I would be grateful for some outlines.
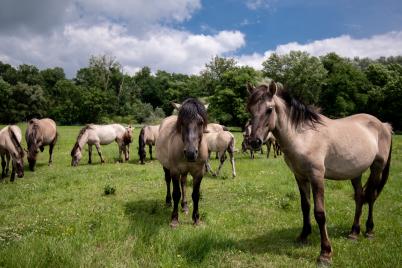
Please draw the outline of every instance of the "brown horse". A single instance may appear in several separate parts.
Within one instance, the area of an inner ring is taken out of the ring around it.
[[[88,144],[88,150],[89,156],[88,163],[91,164],[92,162],[92,147],[94,144],[96,148],[102,163],[105,163],[104,158],[101,151],[100,145],[106,145],[111,143],[115,140],[118,145],[119,149],[119,161],[122,162],[122,153],[124,153],[125,159],[127,162],[129,159],[129,145],[132,141],[132,126],[125,127],[119,124],[99,125],[89,124],[82,128],[79,133],[76,142],[71,152],[72,161],[71,164],[73,166],[77,166],[82,157],[82,151],[85,145]]]
[[[310,107],[303,104],[292,97],[289,92],[274,82],[257,86],[257,88],[248,86],[249,96],[247,107],[252,116],[251,144],[255,148],[260,148],[262,141],[264,128],[268,127],[279,141],[286,163],[294,174],[299,188],[303,215],[303,228],[299,237],[300,241],[305,242],[311,232],[310,213],[310,188],[312,188],[314,204],[314,216],[319,226],[321,238],[321,251],[318,261],[325,264],[331,261],[332,249],[327,233],[324,200],[324,178],[338,180],[351,178],[355,193],[355,201],[356,207],[354,220],[349,237],[355,240],[360,231],[360,218],[363,204],[368,203],[369,210],[366,225],[366,235],[369,237],[373,236],[373,205],[388,179],[390,165],[392,145],[392,130],[391,126],[368,114],[359,114],[335,120],[326,117]],[[361,182],[362,173],[369,168],[371,172],[366,184],[363,188]]]
[[[7,126],[0,131],[0,152],[2,169],[2,173],[1,180],[8,175],[10,157],[12,160],[12,171],[10,181],[15,181],[15,173],[20,178],[24,176],[24,151],[21,145],[22,136],[21,131],[19,127],[14,125],[10,125],[12,126]],[[8,160],[6,164],[5,158]]]
[[[188,211],[186,199],[186,184],[187,174],[190,173],[193,178],[193,190],[192,197],[194,207],[192,217],[195,225],[199,225],[199,214],[198,209],[200,185],[205,172],[205,166],[208,156],[208,149],[206,141],[202,136],[207,126],[207,114],[205,108],[198,100],[190,98],[184,101],[179,110],[178,116],[171,116],[164,119],[160,126],[159,132],[159,136],[156,142],[156,151],[157,157],[164,169],[167,189],[166,202],[169,206],[171,202],[170,183],[171,179],[173,183],[173,196],[174,206],[171,219],[171,226],[175,227],[179,225],[178,216],[178,204],[180,200],[180,183],[182,190],[182,200],[181,204],[184,211]]]
[[[58,134],[56,128],[56,124],[53,120],[48,118],[40,119],[34,119],[29,120],[25,135],[25,137],[28,147],[28,154],[27,156],[30,170],[34,172],[34,169],[39,151],[43,152],[44,146],[49,145],[49,160],[48,164],[51,165],[53,160],[53,149],[55,144],[57,140]]]
[[[141,130],[139,136],[139,142],[138,153],[140,158],[141,164],[145,164],[146,152],[145,148],[147,144],[149,148],[150,159],[153,160],[152,153],[152,146],[154,146],[159,133],[159,125],[154,125],[152,126],[144,126]]]

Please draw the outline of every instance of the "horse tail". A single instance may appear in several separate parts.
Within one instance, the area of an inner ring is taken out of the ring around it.
[[[145,148],[145,130],[146,126],[144,126],[141,130],[139,136],[139,143],[138,152],[140,159],[141,163],[144,163],[145,155],[146,155]]]
[[[387,162],[383,170],[381,175],[381,179],[378,185],[376,190],[376,194],[375,198],[377,198],[381,192],[387,181],[389,176],[390,165],[392,152],[392,138],[391,141],[389,153]]]

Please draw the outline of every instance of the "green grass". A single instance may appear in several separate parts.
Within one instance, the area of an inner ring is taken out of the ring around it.
[[[26,168],[24,177],[11,184],[8,177],[0,186],[0,267],[218,267],[315,267],[320,248],[318,227],[313,219],[313,231],[308,245],[301,246],[294,242],[301,229],[301,215],[298,190],[292,174],[284,163],[283,158],[267,159],[259,154],[251,161],[247,155],[236,153],[237,177],[232,180],[229,161],[225,164],[220,177],[205,176],[201,186],[202,198],[200,202],[201,226],[197,227],[192,226],[191,213],[187,216],[180,212],[180,227],[174,230],[169,227],[171,209],[164,206],[165,188],[162,168],[157,161],[148,162],[144,165],[138,165],[137,137],[131,147],[131,159],[129,163],[116,163],[118,150],[116,144],[101,147],[107,162],[102,166],[96,152],[93,158],[94,164],[87,165],[87,152],[77,168],[70,167],[70,151],[80,127],[59,127],[60,138],[55,148],[53,166],[47,167],[48,152],[40,153],[36,172],[31,172]],[[326,182],[326,205],[328,229],[334,252],[333,267],[402,267],[402,223],[401,181],[402,173],[402,136],[394,136],[391,176],[375,205],[374,218],[376,238],[368,241],[361,235],[356,243],[345,239],[353,221],[354,205],[351,182]],[[235,133],[237,148],[240,149],[241,133]],[[367,213],[365,206],[361,224],[363,231]],[[104,194],[107,187],[116,189],[114,194]],[[187,198],[191,201],[191,179]],[[212,160],[212,165],[215,169],[219,162]],[[139,131],[138,127],[135,131],[136,138]],[[193,205],[189,201],[190,211]]]

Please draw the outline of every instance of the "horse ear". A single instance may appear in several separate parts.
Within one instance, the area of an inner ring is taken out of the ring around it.
[[[209,104],[210,103],[204,105],[204,106],[206,110],[208,110]]]
[[[179,110],[181,106],[182,105],[174,102],[171,102],[172,106],[176,109]]]
[[[271,82],[268,88],[268,92],[272,95],[270,96],[274,96],[276,94],[277,90],[277,84],[275,82]]]
[[[246,86],[247,88],[247,90],[250,95],[254,92],[255,88],[252,84],[248,82]]]

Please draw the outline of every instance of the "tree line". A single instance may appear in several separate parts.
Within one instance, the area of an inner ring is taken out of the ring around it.
[[[259,70],[246,66],[239,66],[233,58],[214,57],[198,75],[189,75],[159,70],[153,74],[149,67],[144,67],[132,75],[123,72],[123,68],[112,55],[91,56],[87,67],[79,69],[73,79],[67,79],[64,70],[59,67],[40,70],[34,65],[21,64],[16,68],[0,61],[0,123],[14,123],[28,120],[33,117],[51,117],[60,124],[106,123],[111,122],[135,123],[152,122],[172,113],[171,101],[181,102],[188,97],[197,97],[210,104],[209,109],[210,120],[233,126],[243,126],[249,117],[245,107],[247,96],[246,83],[255,83],[267,77],[284,84],[298,98],[307,104],[318,106],[327,117],[336,118],[362,112],[371,114],[391,123],[395,129],[402,130],[402,56],[375,59],[345,58],[333,53],[318,57],[312,56],[305,52],[294,51],[284,55],[273,54],[262,63],[263,69]]]

